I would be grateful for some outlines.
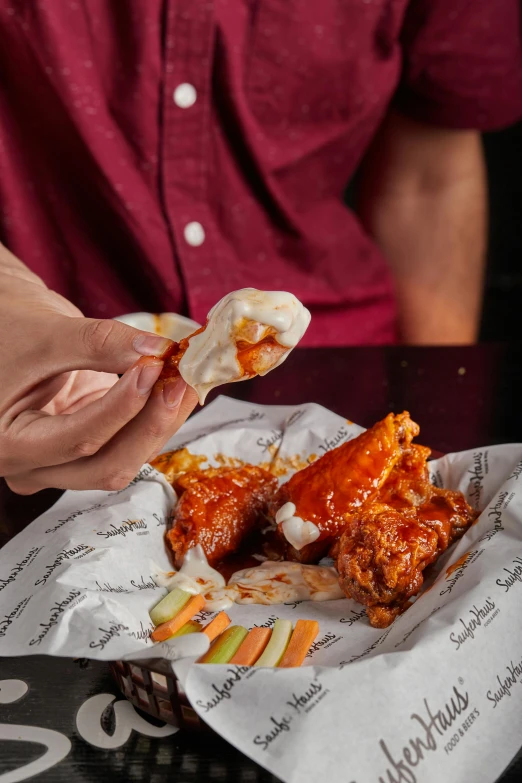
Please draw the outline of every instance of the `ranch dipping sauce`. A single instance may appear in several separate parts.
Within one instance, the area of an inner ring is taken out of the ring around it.
[[[203,593],[206,601],[206,607],[211,611],[219,611],[228,609],[235,603],[272,605],[304,600],[321,601],[341,599],[345,596],[339,585],[337,572],[334,567],[317,565],[307,565],[295,562],[279,561],[266,561],[257,566],[241,570],[232,575],[227,586],[224,577],[209,565],[200,544],[187,551],[182,568],[178,572],[160,573],[154,576],[155,583],[170,590],[180,588],[191,594]]]

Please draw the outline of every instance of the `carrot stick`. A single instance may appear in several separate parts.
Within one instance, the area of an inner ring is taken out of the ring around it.
[[[251,666],[255,663],[263,652],[268,643],[272,632],[270,628],[254,627],[248,634],[235,654],[228,663],[238,665]]]
[[[228,615],[224,611],[220,611],[203,629],[203,631],[208,637],[211,642],[225,630],[230,625],[231,621]]]
[[[299,619],[297,622],[287,648],[279,664],[279,667],[298,667],[302,664],[311,645],[319,632],[319,625],[316,621],[304,620]]]
[[[205,606],[205,598],[200,594],[195,594],[188,602],[172,619],[157,626],[151,635],[152,641],[163,641],[173,636],[177,631],[197,614]]]

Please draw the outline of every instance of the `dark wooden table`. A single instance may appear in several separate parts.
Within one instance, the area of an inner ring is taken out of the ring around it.
[[[294,404],[313,400],[367,427],[390,411],[408,410],[421,426],[421,441],[442,453],[496,443],[522,441],[522,345],[486,345],[469,348],[440,349],[404,348],[363,348],[296,351],[282,367],[268,377],[220,390],[230,396],[266,404]],[[2,704],[2,690],[0,685],[0,783],[4,783],[4,775],[42,755],[42,745],[37,745],[30,728],[21,730],[26,741],[3,740],[2,724],[49,728],[70,739],[71,750],[60,763],[33,778],[51,783],[70,781],[154,782],[168,780],[190,783],[201,781],[276,782],[275,778],[221,740],[202,739],[181,733],[163,739],[150,738],[134,730],[122,746],[109,751],[85,740],[76,726],[76,712],[88,699],[103,692],[119,697],[105,664],[39,657],[0,659],[0,680],[15,679],[24,681],[29,687],[27,694],[12,704]],[[0,546],[55,501],[60,494],[51,490],[28,498],[14,496],[0,483]],[[498,783],[518,783],[522,778],[522,754],[518,755]],[[101,718],[101,725],[109,735],[114,729],[114,711],[108,706]]]

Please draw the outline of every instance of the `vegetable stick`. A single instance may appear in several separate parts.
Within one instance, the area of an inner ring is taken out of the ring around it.
[[[252,666],[257,661],[267,645],[272,633],[271,628],[255,627],[248,634],[235,654],[228,663],[237,665]]]
[[[231,626],[224,631],[220,636],[215,639],[210,648],[199,660],[198,663],[218,664],[223,663],[227,663],[234,655],[248,633],[247,629],[241,626]]]
[[[280,667],[299,667],[303,662],[309,650],[319,631],[319,624],[315,621],[299,619],[297,622],[287,648],[281,660],[278,665]]]
[[[176,616],[179,611],[187,604],[191,597],[191,594],[177,587],[165,596],[151,609],[149,613],[151,620],[156,627]]]
[[[168,621],[161,624],[155,628],[151,635],[152,641],[163,641],[173,636],[183,625],[194,617],[205,605],[205,598],[200,594],[196,594],[190,598],[187,604],[179,611],[177,615]]]
[[[185,635],[202,631],[202,627],[200,623],[196,621],[190,620],[177,631],[171,638],[179,637]]]
[[[217,637],[230,625],[231,621],[228,615],[224,611],[220,611],[203,629],[203,631],[208,637],[211,642]]]
[[[292,631],[292,624],[290,620],[285,620],[277,619],[274,624],[272,635],[264,651],[254,666],[273,667],[277,666],[285,651]]]

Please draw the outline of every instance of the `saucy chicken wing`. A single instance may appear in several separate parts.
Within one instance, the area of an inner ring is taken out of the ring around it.
[[[162,357],[164,364],[159,380],[160,385],[180,376],[197,391],[201,405],[210,390],[221,384],[245,380],[257,375],[264,375],[283,362],[302,337],[310,322],[310,313],[291,293],[277,291],[260,291],[251,287],[230,293],[214,306],[208,315],[205,325],[178,343],[174,343]]]
[[[239,468],[211,468],[199,471],[191,471],[180,476],[174,481],[174,488],[180,498],[173,512],[172,526],[165,536],[174,554],[176,568],[182,565],[186,551],[197,544],[201,544],[210,564],[215,565],[228,555],[237,551],[244,540],[257,529],[258,522],[277,486],[277,479],[262,468],[250,465],[245,465]]]
[[[340,535],[352,513],[370,499],[375,498],[395,466],[409,449],[413,437],[418,434],[419,429],[406,412],[398,415],[391,414],[357,437],[328,452],[322,457],[305,469],[294,474],[290,480],[280,488],[269,511],[277,523],[280,535],[285,541],[285,558],[307,563],[316,562],[328,552]]]
[[[379,502],[391,505],[396,508],[412,506],[417,506],[426,500],[433,487],[430,481],[427,460],[431,452],[429,448],[416,444],[412,444],[404,453],[378,492],[377,498]]]

